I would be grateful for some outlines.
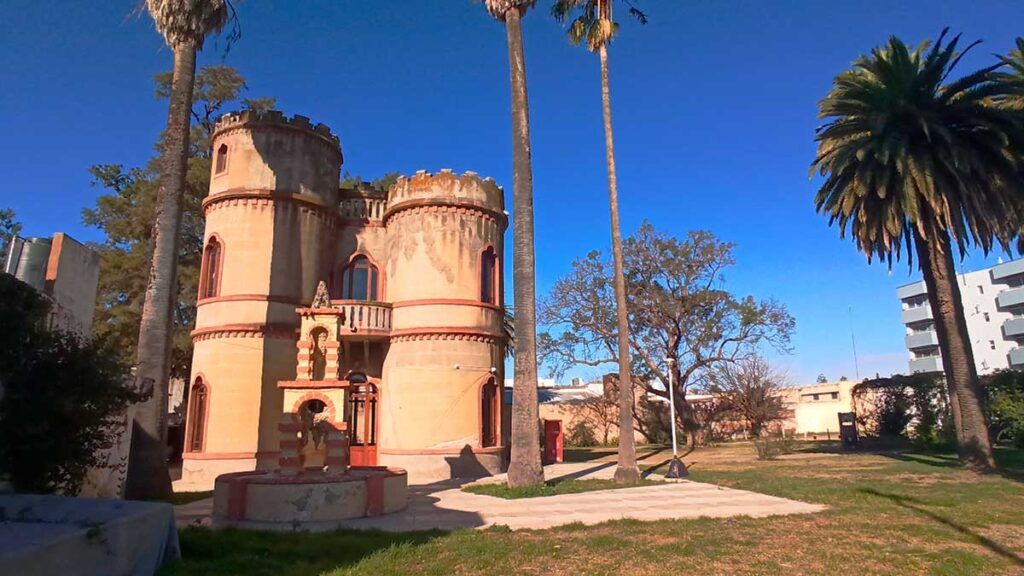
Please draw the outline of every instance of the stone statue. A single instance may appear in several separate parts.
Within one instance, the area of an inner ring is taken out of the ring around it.
[[[319,281],[313,300],[310,307],[313,308],[330,308],[331,304],[330,297],[328,292],[326,283],[323,281]]]

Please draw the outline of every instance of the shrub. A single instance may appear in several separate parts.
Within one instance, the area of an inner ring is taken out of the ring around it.
[[[4,388],[0,409],[0,474],[5,474],[19,491],[77,493],[88,469],[99,464],[98,452],[111,446],[114,439],[112,426],[128,404],[145,398],[125,383],[127,372],[114,349],[102,342],[84,342],[74,333],[48,330],[43,326],[49,306],[32,288],[8,275],[0,274],[0,303],[0,324],[5,328],[3,339],[8,346],[0,348],[0,380]]]
[[[758,460],[774,460],[783,455],[792,453],[794,451],[792,439],[783,437],[763,436],[754,440],[754,445]]]
[[[1024,448],[1024,373],[1015,371],[1006,370],[997,372],[985,378],[985,385],[986,396],[985,409],[992,432],[993,437],[997,440],[1012,440],[1017,447]]]

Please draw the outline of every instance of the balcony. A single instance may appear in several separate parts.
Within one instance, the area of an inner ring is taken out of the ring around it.
[[[999,293],[996,298],[998,306],[1001,308],[1006,308],[1019,305],[1024,304],[1024,287],[1012,288]]]
[[[941,356],[930,356],[932,357],[917,358],[911,359],[909,363],[909,368],[911,373],[927,373],[942,372],[943,370]],[[1024,360],[1024,356],[1022,356],[1022,360]]]
[[[993,280],[1001,280],[1015,275],[1024,274],[1024,258],[997,265],[992,268],[991,273]]]
[[[1003,335],[1008,338],[1013,337],[1024,336],[1024,318],[1013,318],[1004,322],[1002,329]]]
[[[904,300],[916,296],[927,294],[927,289],[924,281],[918,282],[902,286],[897,289],[897,295],[899,299]]]
[[[937,335],[934,330],[928,330],[930,331],[919,332],[907,335],[905,339],[907,348],[911,350],[916,349],[938,346]]]
[[[340,328],[340,337],[345,338],[352,338],[359,339],[389,336],[392,325],[392,307],[391,303],[359,300],[332,300],[332,305],[343,311],[342,324]]]
[[[926,304],[926,305],[906,309],[902,311],[902,322],[907,325],[934,319],[932,313],[930,306]]]
[[[1024,368],[1024,347],[1019,347],[1014,349],[1010,350],[1008,357],[1010,366],[1017,369]]]

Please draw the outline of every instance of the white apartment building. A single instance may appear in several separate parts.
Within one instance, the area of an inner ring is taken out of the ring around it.
[[[1024,369],[1024,259],[1018,259],[981,270],[958,275],[960,291],[978,374],[986,374],[996,370],[1009,368]],[[909,373],[941,372],[943,368],[934,325],[934,317],[928,302],[926,284],[922,281],[899,287],[896,292],[902,303],[902,321],[906,328],[906,344],[909,354]]]

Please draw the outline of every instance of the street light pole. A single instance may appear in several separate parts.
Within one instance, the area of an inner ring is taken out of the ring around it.
[[[666,362],[668,365],[668,383],[670,406],[671,430],[672,446],[673,460],[678,458],[677,442],[676,419],[674,399],[674,384],[673,379],[674,371],[672,367],[673,361],[671,358],[666,358]]]
[[[673,457],[669,463],[669,469],[665,476],[668,479],[678,479],[688,476],[688,472],[685,466],[678,456],[676,422],[676,414],[674,398],[674,371],[673,366],[674,362],[674,358],[665,358],[669,374],[668,381],[668,385],[670,405],[670,424],[672,439],[672,445]]]

